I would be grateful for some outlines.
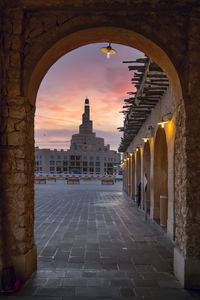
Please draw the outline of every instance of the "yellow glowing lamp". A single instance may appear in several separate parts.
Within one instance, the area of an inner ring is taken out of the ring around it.
[[[160,125],[163,129],[165,125],[165,124],[169,122],[168,120],[167,121],[163,121],[156,124]]]
[[[149,142],[149,138],[146,137],[141,139],[146,143],[148,140]]]
[[[116,53],[118,52],[111,47],[111,43],[108,43],[110,44],[106,47],[102,47],[100,50],[101,52],[107,55],[107,59],[109,59],[111,54],[112,55],[118,54]]]

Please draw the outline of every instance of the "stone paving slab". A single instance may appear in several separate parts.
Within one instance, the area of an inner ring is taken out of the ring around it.
[[[121,183],[113,185],[102,185],[98,182],[83,182],[79,185],[68,185],[63,180],[35,186],[35,238],[38,251],[38,269],[20,291],[11,297],[1,297],[2,299],[41,300],[92,300],[113,299],[117,300],[132,299],[162,299],[167,300],[180,299],[191,300],[200,298],[196,292],[192,294],[181,288],[180,284],[174,277],[172,271],[172,250],[173,246],[162,232],[149,222],[145,222],[143,215],[123,193]]]

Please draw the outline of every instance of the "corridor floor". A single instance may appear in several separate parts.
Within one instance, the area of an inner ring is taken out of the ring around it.
[[[114,185],[102,185],[98,182],[82,182],[78,184],[67,184],[62,180],[55,182],[49,182],[35,185],[35,237],[38,253],[38,270],[17,294],[10,296],[3,296],[3,299],[40,300],[92,300],[113,299],[117,300],[132,299],[157,299],[168,300],[200,299],[180,287],[179,282],[172,276],[172,246],[163,233],[149,222],[145,222],[143,214],[134,206],[133,202],[127,199],[121,190],[121,182]]]

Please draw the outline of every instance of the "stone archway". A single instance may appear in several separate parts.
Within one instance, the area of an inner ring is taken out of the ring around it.
[[[87,44],[98,42],[109,42],[111,39],[113,43],[121,44],[135,48],[146,54],[164,70],[168,77],[172,85],[176,100],[178,105],[182,96],[182,91],[179,78],[175,68],[168,56],[160,47],[151,40],[140,34],[120,27],[98,27],[78,31],[68,35],[65,35],[63,38],[59,39],[49,47],[47,48],[45,52],[39,55],[37,60],[28,61],[27,65],[26,76],[24,84],[24,91],[27,95],[30,102],[34,105],[36,99],[36,95],[40,84],[43,78],[51,66],[63,55],[77,48]],[[35,49],[32,49],[32,51],[39,52]]]
[[[154,219],[159,222],[160,222],[160,197],[161,195],[169,197],[168,196],[168,158],[167,143],[166,138],[165,131],[163,128],[159,127],[157,131],[155,140],[154,159]]]
[[[144,142],[143,160],[143,178],[146,173],[147,181],[148,181],[147,185],[146,194],[146,205],[147,213],[150,214],[150,166],[151,162],[150,145],[148,140],[145,144]],[[145,192],[143,188],[143,190],[143,195]],[[143,196],[143,199],[145,199],[145,196]]]
[[[127,194],[128,192],[128,165],[127,160],[125,163],[124,161],[123,168],[123,189]]]
[[[1,195],[8,208],[4,213],[4,221],[1,226],[7,237],[7,243],[10,250],[10,256],[15,265],[20,277],[26,279],[36,267],[34,260],[36,256],[33,234],[33,224],[34,216],[33,207],[34,135],[33,131],[35,104],[35,100],[39,85],[43,77],[51,65],[64,54],[78,47],[89,43],[110,41],[134,47],[144,52],[154,60],[166,73],[172,85],[176,100],[176,143],[175,151],[176,239],[176,243],[180,252],[176,257],[180,259],[184,267],[188,256],[199,263],[199,241],[193,237],[198,236],[200,231],[198,225],[199,216],[197,212],[199,193],[192,190],[197,187],[196,180],[198,173],[195,167],[199,165],[199,159],[195,154],[200,145],[196,139],[199,132],[199,117],[198,113],[199,97],[199,80],[198,75],[200,66],[199,53],[200,18],[193,2],[185,1],[181,4],[174,1],[169,9],[168,3],[161,5],[152,0],[147,3],[142,1],[136,5],[119,0],[116,4],[105,6],[106,1],[100,2],[96,1],[86,4],[81,1],[64,5],[59,0],[52,3],[43,0],[38,2],[22,0],[18,3],[3,1],[3,12],[0,16],[3,36],[1,42],[3,58],[0,62],[2,67],[1,137],[1,171],[2,175],[1,186]],[[178,275],[185,285],[185,273],[180,271]],[[182,206],[186,212],[187,218],[182,219]],[[181,8],[182,16],[177,13]],[[0,244],[4,244],[2,238]]]
[[[141,193],[142,191],[141,174],[141,151],[139,146],[136,150],[136,190],[137,198],[137,202],[140,207],[141,204],[142,197]]]
[[[131,192],[131,197],[134,201],[135,199],[136,192],[135,185],[135,179],[136,181],[135,176],[135,153],[133,153],[131,157],[132,175],[131,189],[132,187]]]
[[[127,158],[127,163],[128,167],[127,165],[128,171],[128,195],[131,196],[131,188],[132,174],[132,163],[131,158]]]

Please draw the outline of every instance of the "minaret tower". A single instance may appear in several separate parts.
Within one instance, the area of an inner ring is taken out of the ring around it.
[[[92,122],[90,119],[90,112],[89,99],[86,98],[85,101],[84,114],[83,112],[82,119],[82,123],[79,128],[79,133],[82,134],[92,134],[93,132],[92,133],[93,128],[91,127],[93,127]]]

